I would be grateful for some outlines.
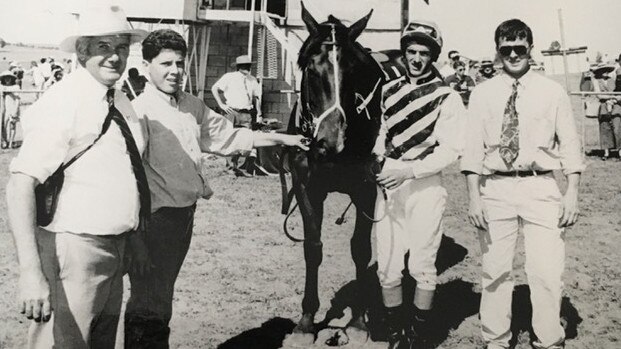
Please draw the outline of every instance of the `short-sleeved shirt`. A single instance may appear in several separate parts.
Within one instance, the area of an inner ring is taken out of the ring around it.
[[[253,98],[260,96],[260,86],[256,78],[250,75],[245,75],[238,71],[225,73],[213,86],[222,91],[227,105],[235,109],[253,109]]]
[[[65,181],[59,196],[57,209],[53,220],[45,229],[54,232],[100,235],[117,235],[134,229],[138,226],[139,198],[136,181],[127,151],[125,140],[117,125],[113,121],[108,130],[94,146],[65,170]],[[93,78],[87,70],[79,69],[52,87],[23,114],[22,121],[24,139],[21,149],[10,165],[10,172],[28,175],[42,183],[62,164],[91,144],[100,133],[109,109],[106,99],[108,88]],[[128,99],[119,91],[115,92],[115,105],[126,119],[140,153],[144,148],[144,140],[139,121]]]

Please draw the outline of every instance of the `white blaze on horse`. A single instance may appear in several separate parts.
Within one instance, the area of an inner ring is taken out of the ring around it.
[[[301,319],[285,342],[287,346],[307,347],[313,344],[317,330],[313,319],[319,307],[318,288],[318,270],[322,260],[321,228],[323,216],[323,203],[329,191],[348,194],[356,208],[356,223],[350,246],[356,269],[355,289],[357,294],[352,305],[352,318],[346,328],[347,336],[368,339],[368,329],[365,322],[365,312],[368,306],[368,290],[364,290],[365,278],[371,257],[371,243],[370,239],[377,188],[374,177],[380,166],[372,151],[379,132],[381,114],[380,101],[385,75],[367,50],[355,41],[366,26],[371,13],[348,27],[331,15],[326,22],[319,24],[302,6],[302,18],[309,32],[309,36],[301,48],[298,63],[303,72],[301,91],[301,97],[291,115],[288,133],[302,134],[310,139],[310,150],[306,152],[291,148],[284,151],[283,158],[292,172],[293,190],[302,215],[304,230],[304,254],[306,265],[306,277]],[[288,210],[288,201],[282,209]]]

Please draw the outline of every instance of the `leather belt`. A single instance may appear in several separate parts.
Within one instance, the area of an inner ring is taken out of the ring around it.
[[[252,113],[253,109],[240,109],[234,108],[232,109],[236,111],[236,112],[243,113]]]
[[[497,171],[493,173],[495,175],[507,177],[526,177],[533,176],[544,175],[548,174],[552,172],[551,170],[522,170],[520,171],[509,171],[507,172]]]

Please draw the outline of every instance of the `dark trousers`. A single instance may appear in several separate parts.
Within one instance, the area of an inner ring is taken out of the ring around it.
[[[617,149],[621,148],[621,115],[615,114],[600,114],[599,119],[600,139],[601,149]]]
[[[169,348],[168,341],[170,330],[168,326],[172,315],[172,305],[175,282],[189,248],[192,234],[195,205],[183,208],[161,208],[154,212],[149,223],[149,229],[146,239],[146,243],[153,268],[146,276],[139,276],[130,271],[129,275],[131,288],[125,316],[125,348]]]

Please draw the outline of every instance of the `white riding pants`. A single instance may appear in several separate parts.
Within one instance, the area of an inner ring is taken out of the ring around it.
[[[385,218],[374,224],[377,242],[378,274],[381,286],[385,288],[401,286],[402,272],[405,266],[404,258],[405,252],[410,251],[408,265],[409,273],[417,281],[417,288],[425,290],[435,290],[437,275],[435,264],[437,252],[440,245],[442,233],[442,217],[446,204],[447,193],[441,182],[441,175],[437,174],[429,177],[405,181],[402,185],[393,190],[387,190],[387,200],[384,200],[383,194],[379,192],[376,204],[375,217],[380,217],[386,214]]]

